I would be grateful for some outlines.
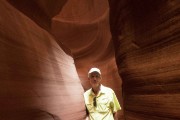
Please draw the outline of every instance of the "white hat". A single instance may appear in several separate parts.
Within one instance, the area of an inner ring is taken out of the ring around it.
[[[90,74],[94,72],[96,72],[100,74],[101,76],[101,72],[100,69],[96,68],[91,68],[88,73],[88,77],[89,75]]]

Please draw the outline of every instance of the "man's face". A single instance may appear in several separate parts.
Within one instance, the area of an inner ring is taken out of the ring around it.
[[[90,74],[89,77],[90,83],[92,87],[98,87],[101,83],[101,76],[98,72],[94,72]]]

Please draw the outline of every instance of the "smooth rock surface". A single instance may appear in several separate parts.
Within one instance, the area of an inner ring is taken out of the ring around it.
[[[0,120],[80,120],[84,119],[85,115],[85,108],[83,98],[83,93],[84,91],[82,87],[75,67],[73,58],[65,53],[62,49],[57,43],[53,36],[43,29],[39,27],[36,23],[16,9],[10,5],[10,4],[3,0],[4,1],[0,1],[0,15],[1,13],[0,22]]]

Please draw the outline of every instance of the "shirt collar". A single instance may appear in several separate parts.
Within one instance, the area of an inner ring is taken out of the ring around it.
[[[98,92],[98,97],[100,94],[104,94],[105,92],[104,86],[101,84],[99,94]],[[94,92],[93,91],[91,87],[90,94],[91,95],[95,96]]]

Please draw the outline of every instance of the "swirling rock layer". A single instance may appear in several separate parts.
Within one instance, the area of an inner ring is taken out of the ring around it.
[[[110,0],[111,16],[110,14],[111,24],[111,28],[113,39],[115,46],[116,55],[116,59],[120,75],[123,81],[123,93],[124,109],[124,113],[126,120],[171,120],[180,119],[180,86],[180,41],[179,42],[180,35],[180,16],[179,18],[180,10],[180,2],[177,0],[158,0],[160,1],[152,0],[145,1],[139,0],[135,1],[127,0],[129,1],[121,0]]]

